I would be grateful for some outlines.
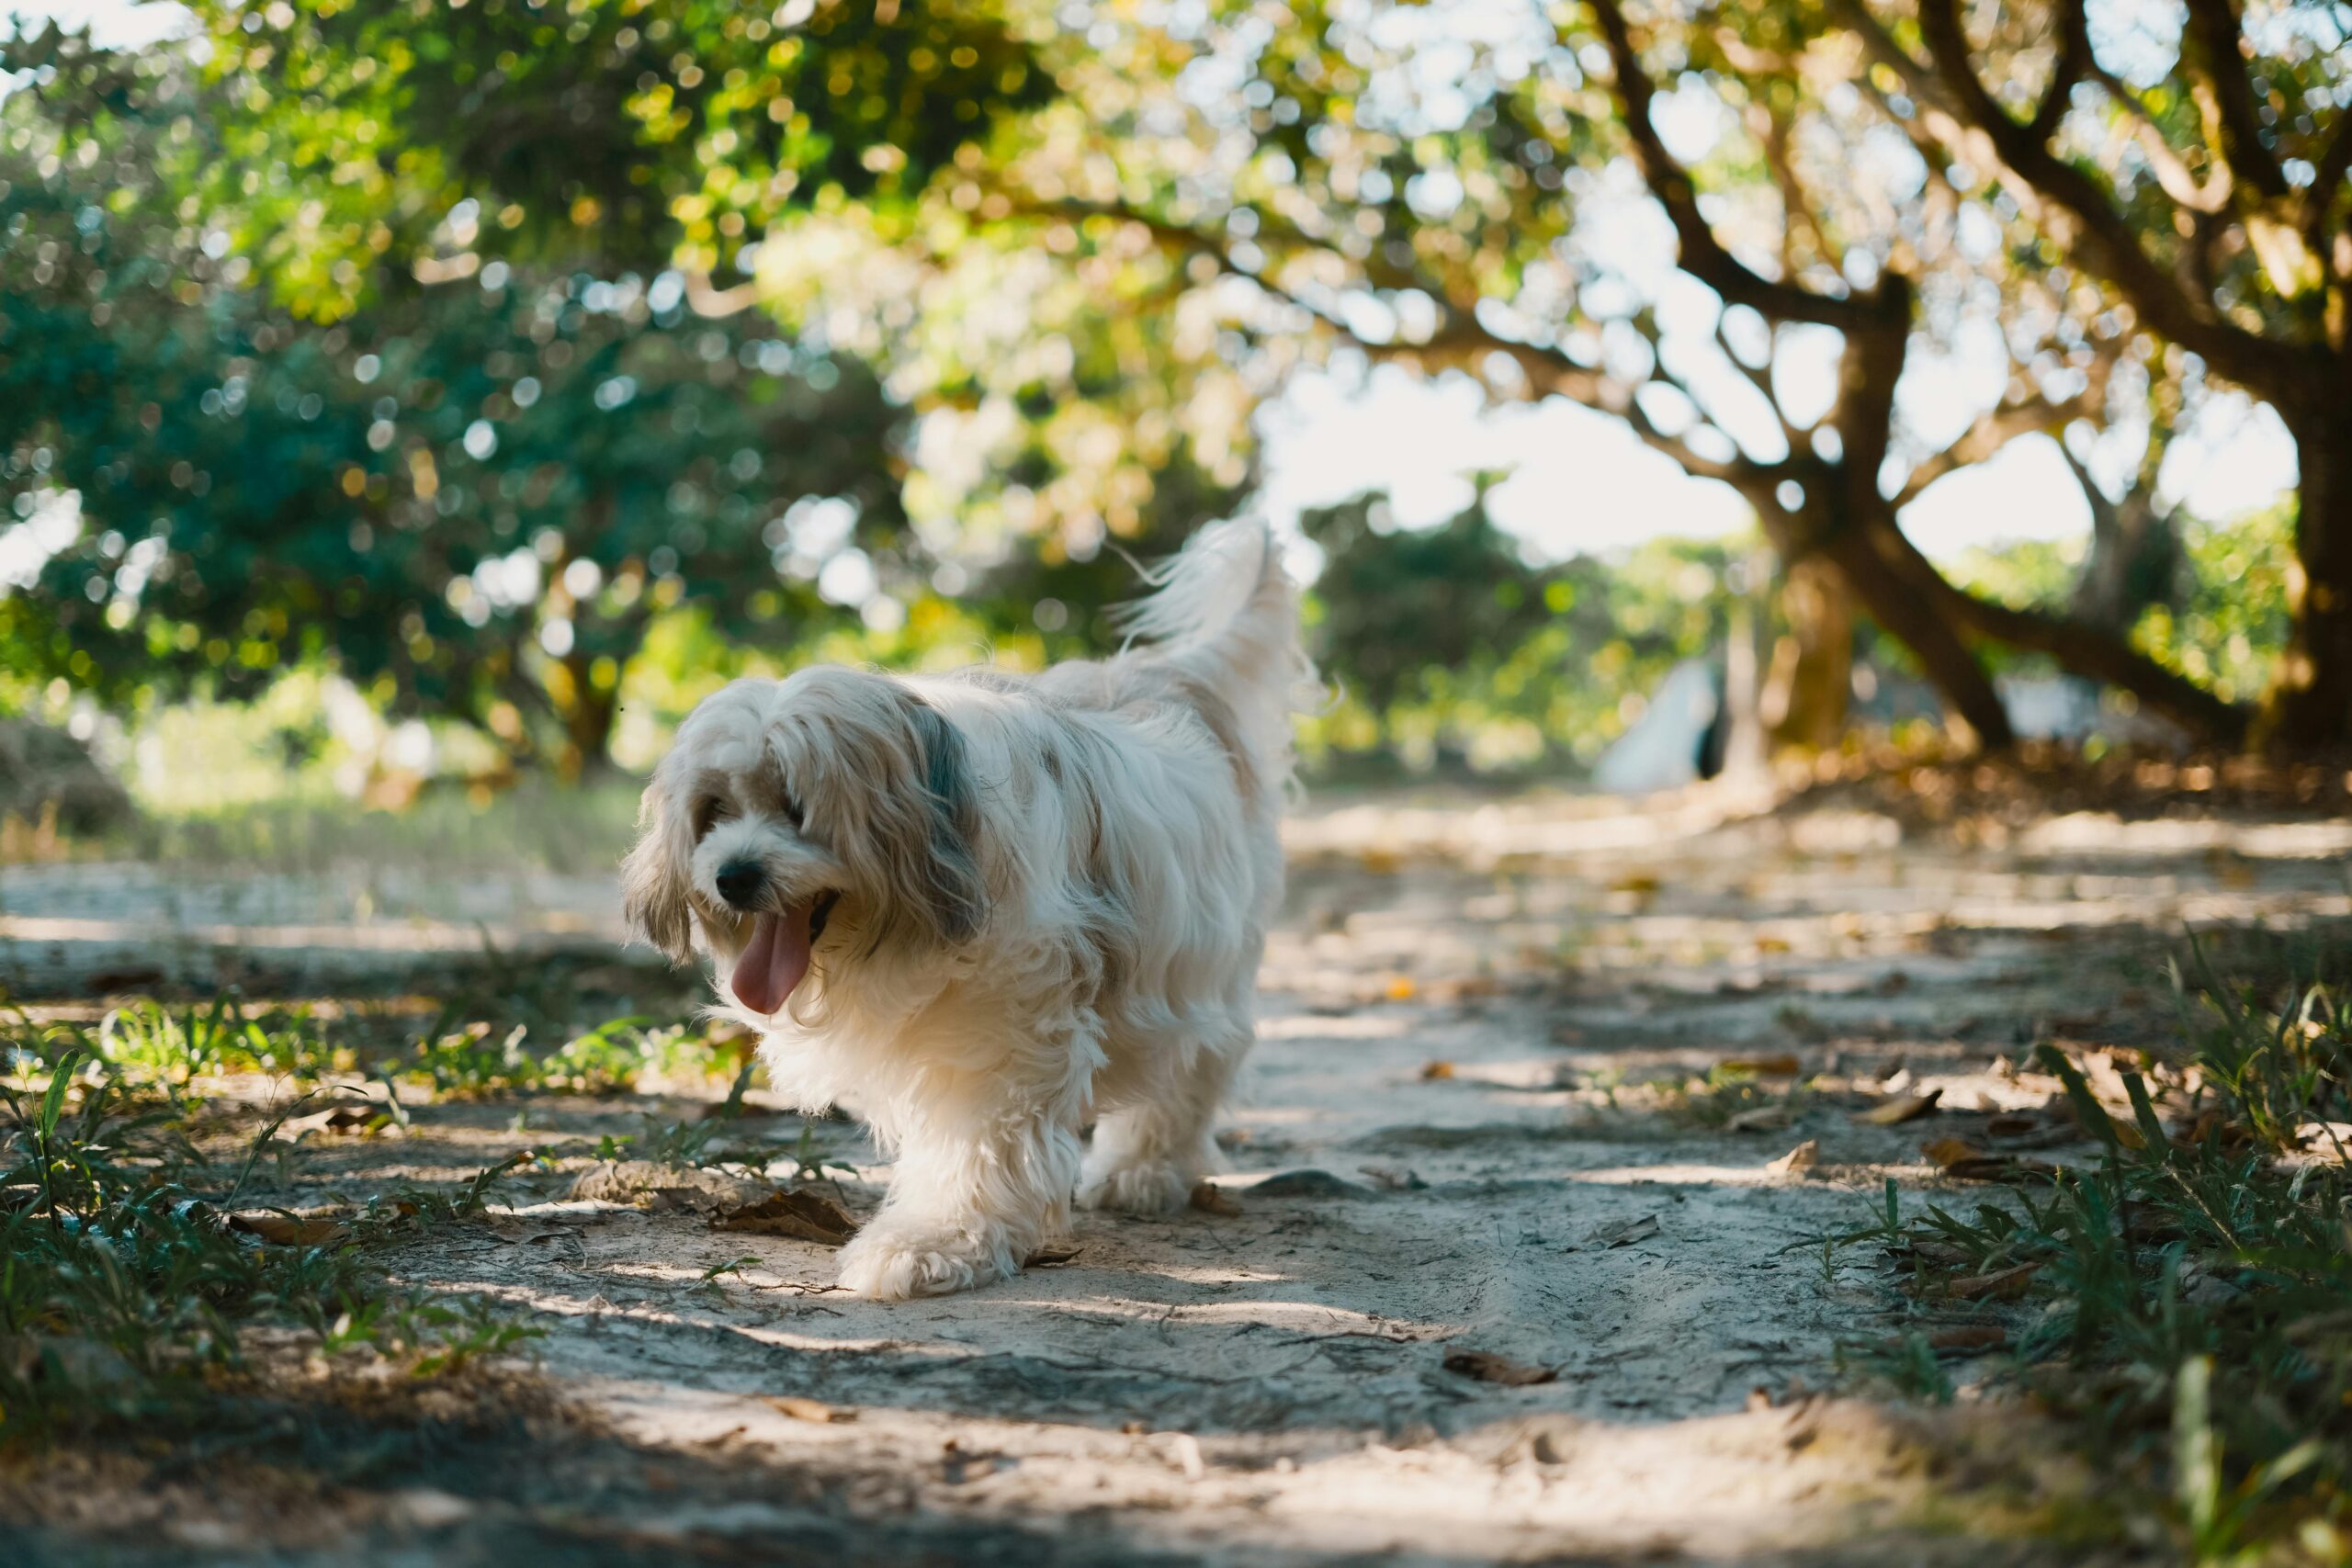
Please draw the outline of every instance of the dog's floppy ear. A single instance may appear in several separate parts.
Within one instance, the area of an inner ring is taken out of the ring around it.
[[[963,737],[939,711],[919,698],[911,700],[910,716],[922,757],[922,782],[930,810],[927,900],[942,938],[950,943],[967,941],[978,932],[985,912],[985,893],[977,859],[979,811]]]
[[[658,770],[641,797],[639,823],[641,835],[621,864],[624,912],[631,934],[660,949],[674,964],[691,959],[693,932],[689,870],[694,845],[691,822],[662,771]]]
[[[855,791],[854,813],[862,829],[845,834],[839,850],[854,865],[861,882],[879,895],[868,951],[899,942],[943,947],[961,944],[978,933],[985,913],[985,893],[976,853],[980,815],[962,736],[938,710],[911,692],[893,691],[882,707],[866,710],[879,728],[866,731],[865,745],[854,748],[882,762],[881,776],[838,781]]]

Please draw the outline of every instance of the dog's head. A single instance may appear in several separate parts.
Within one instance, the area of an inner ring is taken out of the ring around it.
[[[739,680],[706,700],[689,716],[642,796],[640,840],[623,864],[625,909],[632,931],[680,963],[690,957],[698,926],[737,1001],[762,1016],[781,1010],[821,952],[829,984],[837,966],[896,948],[956,946],[974,937],[984,916],[984,893],[975,852],[979,817],[960,735],[939,712],[901,683],[877,672],[821,666],[781,681]]]

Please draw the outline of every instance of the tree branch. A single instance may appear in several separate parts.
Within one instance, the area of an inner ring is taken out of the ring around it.
[[[2211,178],[2200,183],[2168,141],[2143,99],[2120,79],[2093,62],[2088,78],[2101,87],[2125,112],[2132,124],[2133,135],[2156,176],[2160,187],[2177,204],[2204,215],[2216,214],[2226,209],[2234,184],[2231,170],[2222,160],[2213,159]]]
[[[2305,243],[2316,254],[2327,254],[2326,230],[2329,218],[2347,174],[2352,174],[2352,108],[2340,108],[2326,149],[2316,163],[2316,175],[2307,195],[2303,228]]]
[[[1703,406],[1689,388],[1665,368],[1656,338],[1652,336],[1652,360],[1658,372],[1635,386],[1578,364],[1558,349],[1499,336],[1471,317],[1456,313],[1425,344],[1375,344],[1348,333],[1352,343],[1375,360],[1409,360],[1462,363],[1476,355],[1500,352],[1518,365],[1532,385],[1623,420],[1645,445],[1667,457],[1693,477],[1718,480],[1747,493],[1758,484],[1769,491],[1776,469],[1740,454],[1730,459],[1714,458],[1699,452],[1683,436],[1662,429],[1641,406],[1637,393],[1652,380],[1679,392],[1703,412]]]
[[[2130,693],[2146,705],[2183,727],[2196,739],[2232,747],[2242,744],[2251,717],[2248,713],[2136,651],[2120,638],[2092,627],[2039,611],[2023,610],[1981,598],[1950,582],[1921,558],[1927,570],[1922,579],[1945,615],[1972,631],[2024,651],[2045,654],[2069,672],[2094,679]]]
[[[1792,130],[1787,118],[1761,97],[1751,97],[1747,117],[1784,206],[1781,260],[1784,276],[1792,279],[1800,273],[1793,243],[1800,231],[1810,238],[1816,254],[1829,265],[1842,269],[1844,258],[1840,249],[1833,245],[1817,220],[1792,160]]]
[[[2093,178],[2061,157],[2000,107],[1977,77],[1954,0],[1921,0],[1917,17],[1931,59],[1924,65],[1901,48],[1859,0],[1832,0],[1837,14],[1862,40],[1871,58],[1895,70],[1928,110],[1929,126],[1955,154],[1997,164],[2012,197],[2082,264],[2122,291],[2146,322],[2163,335],[2200,355],[2222,377],[2265,394],[2301,375],[2301,352],[2234,327],[2215,314],[2210,299],[2192,298],[2143,249],[2136,234]]]
[[[1668,151],[1653,119],[1656,88],[1640,59],[1618,0],[1593,0],[1593,6],[1611,55],[1634,157],[1655,197],[1665,209],[1679,238],[1680,266],[1712,288],[1725,302],[1747,305],[1773,319],[1803,321],[1849,330],[1864,322],[1871,308],[1866,300],[1817,294],[1786,280],[1768,280],[1734,256],[1719,241],[1702,211],[1690,177]]]
[[[2089,39],[2086,8],[2078,0],[2062,5],[2059,25],[2061,40],[2051,79],[2027,130],[2036,141],[2046,143],[2065,115],[2074,88],[2096,64]]]
[[[1968,430],[1948,446],[1915,466],[1888,504],[1898,513],[1937,482],[1958,469],[1987,460],[2012,441],[2024,435],[2051,431],[2098,411],[2092,394],[2086,391],[2062,403],[2052,403],[2037,395],[2021,400],[2009,400],[1980,414]]]
[[[2120,506],[2107,496],[2086,464],[2061,440],[2058,444],[2062,457],[2075,479],[2092,515],[2094,540],[2104,538],[2120,529]]]
[[[696,316],[707,320],[725,320],[758,304],[760,290],[758,283],[753,281],[722,288],[714,285],[707,272],[696,269],[684,275],[686,302]]]
[[[1764,367],[1751,367],[1734,350],[1719,312],[1713,334],[1714,341],[1727,361],[1759,393],[1781,428],[1783,438],[1793,451],[1801,446],[1807,433],[1792,422],[1781,403],[1772,383],[1769,358]]]
[[[1075,220],[1102,216],[1143,225],[1159,243],[1181,254],[1207,255],[1226,275],[1246,279],[1272,298],[1301,310],[1377,362],[1409,362],[1470,369],[1480,356],[1498,353],[1510,358],[1534,386],[1623,420],[1638,438],[1695,477],[1715,479],[1741,488],[1764,482],[1765,467],[1743,457],[1728,461],[1704,456],[1679,436],[1662,429],[1639,407],[1635,388],[1577,362],[1557,348],[1503,336],[1489,330],[1471,313],[1446,306],[1443,324],[1426,340],[1369,339],[1329,307],[1268,277],[1271,268],[1242,268],[1223,239],[1124,205],[1058,201],[1021,204],[1027,214]],[[1668,377],[1657,378],[1689,396],[1689,390]]]
[[[2237,179],[2268,199],[2284,199],[2292,193],[2278,161],[2261,142],[2259,111],[2240,45],[2242,26],[2232,0],[2188,0],[2188,34],[2202,67],[2201,73],[2216,96],[2221,124],[2220,150]]]

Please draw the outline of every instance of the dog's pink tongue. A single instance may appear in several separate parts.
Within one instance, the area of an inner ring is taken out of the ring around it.
[[[756,1014],[772,1014],[781,1008],[805,975],[810,964],[812,901],[797,905],[784,914],[763,913],[757,916],[751,937],[732,973],[731,985],[738,998]]]

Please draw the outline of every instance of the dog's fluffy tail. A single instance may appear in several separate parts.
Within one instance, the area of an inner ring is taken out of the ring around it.
[[[1322,694],[1299,640],[1298,589],[1283,565],[1272,531],[1262,521],[1244,518],[1213,524],[1198,531],[1177,555],[1145,571],[1153,592],[1122,610],[1119,623],[1130,637],[1151,644],[1143,656],[1176,670],[1203,687],[1229,711],[1258,776],[1272,789],[1283,788],[1292,780],[1292,717],[1318,705]]]

